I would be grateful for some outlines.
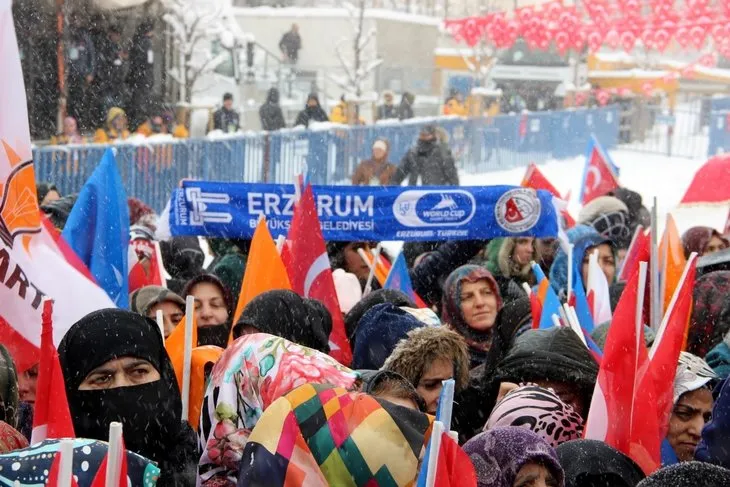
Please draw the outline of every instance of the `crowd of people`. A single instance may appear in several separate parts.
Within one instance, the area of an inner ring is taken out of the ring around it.
[[[475,469],[478,487],[579,487],[730,486],[729,423],[730,324],[726,295],[730,290],[730,272],[717,270],[698,277],[686,347],[677,364],[661,469],[648,477],[630,457],[601,441],[582,439],[600,366],[572,328],[534,329],[530,300],[522,288],[537,284],[530,262],[537,262],[562,300],[566,296],[568,257],[554,239],[500,238],[489,241],[406,242],[403,249],[414,291],[426,305],[419,308],[410,296],[393,289],[366,289],[370,268],[357,251],[373,249],[373,242],[327,242],[327,250],[353,360],[347,367],[330,356],[333,317],[322,303],[283,289],[264,292],[248,302],[237,319],[233,319],[250,249],[249,240],[208,239],[205,247],[197,237],[176,237],[160,243],[163,263],[170,276],[165,286],[143,286],[130,294],[130,309],[104,309],[83,317],[66,334],[57,348],[76,436],[105,441],[111,421],[121,421],[126,448],[154,462],[160,470],[158,486],[412,485],[424,460],[425,447],[445,379],[456,381],[452,426]],[[624,288],[617,271],[636,227],[649,223],[640,195],[623,188],[587,203],[567,235],[586,283],[589,257],[596,251],[615,306]],[[0,450],[11,457],[28,444],[37,393],[38,365],[17,371],[9,354],[0,345]],[[185,296],[194,296],[196,330],[191,373],[190,416],[181,419],[180,377],[164,341],[174,333],[185,312]],[[684,252],[706,255],[729,248],[727,238],[712,228],[694,227],[683,235]],[[76,198],[46,184],[38,187],[39,205],[60,230]],[[130,198],[130,229],[137,236],[154,234],[156,215],[145,203]],[[361,169],[363,182],[386,177],[371,165]],[[603,348],[609,323],[603,323],[592,333],[596,343]],[[153,319],[159,309],[164,316],[164,334]],[[387,146],[377,143],[373,153],[387,152]],[[656,338],[647,328],[647,345]],[[207,250],[215,255],[206,267]]]

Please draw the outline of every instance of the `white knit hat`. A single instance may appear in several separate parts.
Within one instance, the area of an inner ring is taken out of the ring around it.
[[[375,141],[372,148],[375,149],[380,149],[387,152],[388,148],[387,143],[383,140],[379,140],[381,139]]]
[[[348,273],[343,269],[339,268],[334,270],[332,274],[337,296],[340,305],[340,309],[343,313],[347,313],[362,299],[362,291],[360,282],[356,276],[352,273]]]

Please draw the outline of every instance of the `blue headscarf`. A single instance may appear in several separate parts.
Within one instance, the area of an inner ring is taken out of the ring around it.
[[[588,249],[599,245],[605,243],[613,245],[610,239],[603,237],[592,227],[584,225],[577,225],[566,232],[569,242],[573,244],[573,261],[582,263],[585,254]],[[559,296],[564,296],[567,290],[568,276],[568,265],[566,252],[560,246],[550,269],[549,278],[551,284]]]

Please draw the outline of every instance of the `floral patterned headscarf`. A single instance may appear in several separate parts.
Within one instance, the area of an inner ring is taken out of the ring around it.
[[[443,285],[442,312],[442,320],[451,326],[469,341],[476,342],[491,340],[492,332],[481,332],[473,329],[465,322],[461,308],[461,289],[464,281],[472,283],[482,280],[486,281],[496,297],[497,303],[497,311],[501,310],[503,303],[498,285],[491,273],[485,268],[478,265],[467,264],[458,268],[450,274]]]
[[[249,436],[266,408],[277,399],[304,384],[326,384],[351,390],[359,384],[359,374],[346,368],[324,353],[298,345],[285,339],[267,334],[260,333],[241,336],[227,348],[213,369],[203,402],[199,432],[199,438],[203,453],[198,466],[201,486],[236,485],[239,463]]]

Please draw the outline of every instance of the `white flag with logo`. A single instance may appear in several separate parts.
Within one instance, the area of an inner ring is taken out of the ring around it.
[[[54,299],[54,344],[58,344],[65,333],[74,322],[93,310],[114,306],[105,292],[70,265],[62,255],[49,231],[42,225],[37,200],[25,94],[20,61],[11,10],[11,0],[0,0],[0,342],[8,348],[21,371],[37,362],[41,333],[41,302],[44,295]]]

